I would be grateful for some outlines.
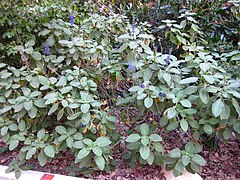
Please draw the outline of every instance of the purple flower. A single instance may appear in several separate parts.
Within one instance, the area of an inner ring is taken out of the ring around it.
[[[131,62],[128,62],[128,68],[129,70],[134,72],[135,71],[136,71],[135,65],[134,67]]]
[[[166,93],[160,93],[160,96],[165,97],[166,97]]]
[[[74,18],[75,18],[73,13],[70,13],[69,19],[72,26],[73,24],[74,26]]]
[[[133,33],[134,35],[135,29],[135,25],[133,24],[130,25],[132,26],[131,33]]]
[[[81,123],[79,127],[81,128],[85,126],[85,125]]]
[[[44,54],[46,55],[50,55],[50,47],[48,43],[46,43],[44,50]]]
[[[145,88],[145,85],[143,84],[138,85],[142,88]]]
[[[170,65],[171,55],[170,53],[167,57],[167,59],[165,59],[165,61],[168,67]]]

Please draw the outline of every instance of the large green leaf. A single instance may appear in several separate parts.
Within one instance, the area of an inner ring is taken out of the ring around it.
[[[184,99],[179,102],[183,105],[182,106],[190,108],[192,105],[190,101],[186,99]]]
[[[27,160],[31,159],[34,154],[35,154],[37,149],[35,148],[37,147],[32,147],[34,148],[29,149],[26,155],[26,160]]]
[[[45,146],[44,151],[45,154],[49,157],[54,158],[55,154],[55,151],[53,146],[51,145],[47,145],[49,146]]]
[[[203,157],[198,154],[195,154],[192,159],[193,161],[201,166],[205,166],[206,162]]]
[[[182,84],[187,84],[197,82],[199,78],[197,77],[188,77],[190,78],[183,79],[178,83]]]
[[[47,163],[47,157],[43,152],[43,151],[42,149],[38,156],[38,160],[40,165],[43,166]]]
[[[140,149],[140,153],[141,157],[145,160],[149,157],[150,153],[150,147],[148,146],[141,146]]]
[[[101,156],[94,156],[94,160],[97,166],[100,170],[104,170],[105,166],[105,159]]]
[[[141,138],[139,134],[132,134],[130,135],[129,135],[127,139],[124,141],[129,142],[135,142],[139,140],[141,139],[139,138]]]
[[[102,156],[102,151],[100,147],[97,146],[92,149],[94,154],[97,156]]]
[[[85,148],[84,148],[80,150],[77,156],[78,159],[82,159],[86,157],[86,155],[87,157],[90,152],[90,151]]]
[[[169,152],[169,157],[173,158],[177,158],[181,157],[181,152],[179,148],[176,148],[172,150]]]
[[[140,131],[143,136],[144,136],[148,135],[149,131],[149,127],[148,124],[144,123],[140,125]]]
[[[151,134],[149,138],[150,138],[151,141],[156,142],[162,141],[162,137],[160,135],[156,134]]]
[[[111,140],[110,142],[109,138],[105,137],[98,137],[95,142],[96,145],[100,147],[102,147],[107,146],[111,144]]]
[[[171,119],[176,116],[177,112],[175,108],[173,107],[171,108],[169,108],[167,112],[167,115],[168,119]]]
[[[183,118],[180,122],[180,125],[183,131],[186,132],[187,132],[188,128],[188,122],[184,119]]]
[[[221,99],[220,97],[219,99],[212,104],[212,115],[213,113],[214,117],[218,117],[221,113],[223,110],[224,104]]]
[[[153,99],[150,97],[146,97],[144,100],[144,105],[146,108],[150,108],[151,107],[153,103]]]

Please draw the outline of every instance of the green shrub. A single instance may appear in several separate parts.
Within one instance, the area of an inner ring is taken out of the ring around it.
[[[172,19],[164,19],[159,24],[158,29],[162,36],[153,36],[149,23],[140,23],[134,24],[124,15],[116,14],[110,9],[102,4],[86,2],[80,7],[74,1],[69,9],[63,5],[52,2],[31,7],[17,6],[16,14],[19,20],[12,19],[12,9],[4,8],[8,15],[1,23],[3,34],[1,38],[0,81],[0,124],[2,140],[8,145],[10,151],[18,150],[18,159],[12,163],[8,171],[16,171],[19,178],[21,166],[29,159],[37,159],[42,167],[64,151],[69,151],[75,158],[74,162],[78,168],[91,170],[100,169],[108,172],[115,164],[113,148],[121,142],[124,146],[123,159],[135,168],[136,163],[143,165],[148,164],[166,165],[166,170],[173,170],[175,176],[181,175],[186,168],[191,173],[199,172],[199,166],[204,166],[206,162],[200,154],[203,148],[201,144],[205,137],[212,139],[220,137],[224,141],[229,140],[233,134],[240,138],[240,109],[239,105],[240,97],[240,83],[238,71],[240,51],[232,46],[231,51],[220,53],[212,50],[209,46],[194,13],[187,11],[179,15],[178,20]],[[164,150],[162,134],[157,133],[156,128],[162,128],[164,133],[177,130],[189,136],[184,148],[175,148],[168,152]],[[120,132],[120,128],[115,123],[122,120],[114,116],[118,107],[129,106],[137,108],[140,116],[134,116],[134,122],[129,132]],[[145,122],[144,117],[150,112],[159,116],[153,123]],[[121,99],[116,87],[122,82],[126,83],[130,81],[130,87],[125,87],[120,93]],[[46,14],[38,18],[39,13]],[[14,28],[19,24],[19,31]],[[155,47],[158,41],[159,48]],[[15,37],[20,38],[15,42]]]

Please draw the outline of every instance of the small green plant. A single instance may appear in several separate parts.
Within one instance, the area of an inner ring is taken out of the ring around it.
[[[150,132],[148,124],[144,123],[145,124],[141,124],[139,128],[140,132],[140,134],[136,133],[130,134],[125,141],[127,142],[127,143],[126,147],[132,152],[133,150],[133,153],[139,153],[140,156],[137,156],[140,158],[137,158],[140,163],[140,164],[144,164],[146,162],[150,165],[152,165],[155,159],[162,155],[164,148],[162,144],[160,142],[162,141],[162,137],[160,135],[156,134]]]

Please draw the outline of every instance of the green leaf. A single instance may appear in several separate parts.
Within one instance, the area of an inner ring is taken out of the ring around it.
[[[214,82],[215,81],[213,76],[209,75],[202,75],[206,81],[210,84],[213,84]]]
[[[129,45],[130,49],[134,49],[137,48],[138,44],[136,42],[132,41],[128,43],[130,44]]]
[[[57,87],[61,86],[64,87],[67,83],[67,78],[64,76],[62,76],[56,84]]]
[[[90,152],[90,151],[85,148],[84,148],[80,150],[77,156],[78,159],[82,159],[86,157],[86,155],[87,157]]]
[[[174,121],[176,122],[172,122],[167,126],[167,130],[171,131],[176,129],[176,127],[177,129],[179,125],[179,121]]]
[[[171,75],[167,73],[163,73],[163,79],[167,82],[165,83],[170,83],[172,78],[171,79]]]
[[[60,56],[55,60],[59,63],[61,63],[65,58],[65,56]]]
[[[153,74],[152,70],[148,68],[148,69],[145,70],[144,73],[143,77],[144,81],[149,81],[151,78]]]
[[[53,104],[53,105],[50,109],[48,113],[48,115],[50,115],[54,113],[58,108],[59,103],[55,103],[57,104]]]
[[[153,143],[153,145],[154,149],[158,152],[163,152],[164,148],[162,144],[158,143]]]
[[[118,49],[118,53],[122,53],[128,46],[128,44],[124,44]]]
[[[223,132],[223,138],[227,140],[231,138],[232,136],[232,129],[228,128],[226,128]]]
[[[136,92],[140,90],[141,90],[143,89],[139,86],[134,86],[130,88],[129,87],[129,92]]]
[[[93,146],[93,141],[90,139],[83,139],[83,143],[90,147]],[[96,143],[95,142],[95,144],[96,144]]]
[[[81,106],[81,110],[83,113],[87,113],[89,111],[90,107],[90,105],[88,104],[82,104]]]
[[[186,155],[183,155],[182,158],[182,162],[184,166],[187,166],[190,162],[190,157]]]
[[[62,135],[67,133],[67,131],[65,127],[61,126],[57,126],[55,129],[57,132],[58,133]]]
[[[151,165],[153,164],[154,159],[154,155],[151,151],[150,154],[147,159],[148,164]]]
[[[38,61],[42,59],[41,58],[42,56],[40,55],[42,54],[36,51],[35,51],[31,54],[34,59]]]
[[[230,115],[230,107],[228,105],[224,104],[223,110],[220,115],[220,118],[221,120],[225,119],[229,119]]]
[[[19,143],[19,140],[14,139],[10,142],[9,149],[11,151],[17,147]]]
[[[224,104],[221,99],[220,97],[219,99],[212,104],[212,115],[213,113],[214,117],[218,117],[221,113],[223,110]]]
[[[0,68],[2,68],[6,66],[8,64],[2,63],[0,63]]]
[[[102,147],[107,146],[111,144],[111,140],[110,142],[109,138],[105,137],[98,137],[95,142],[96,145],[100,147]]]
[[[179,41],[185,45],[186,43],[186,39],[179,35],[176,36]]]
[[[148,124],[144,123],[140,125],[140,131],[143,136],[147,136],[149,132],[149,128]]]
[[[201,166],[205,166],[206,162],[203,157],[198,154],[195,154],[192,159],[194,162]]]
[[[185,146],[185,148],[186,152],[191,153],[193,153],[194,149],[194,145],[192,141],[188,142]]]
[[[97,146],[92,149],[94,154],[97,156],[102,156],[102,151],[100,147]]]
[[[184,170],[184,166],[182,162],[178,162],[175,166],[173,170],[173,173],[175,177],[180,176],[183,174]]]
[[[240,117],[240,108],[239,104],[234,97],[233,99],[232,97],[232,104],[236,110],[236,111]]]
[[[156,134],[151,134],[149,138],[150,138],[150,141],[157,142],[158,142],[162,141],[162,137],[160,135]]]
[[[94,156],[94,160],[97,166],[100,170],[104,170],[105,166],[105,159],[101,156]]]
[[[49,146],[45,146],[44,149],[44,153],[49,157],[54,158],[55,154],[55,151],[53,146],[51,145],[47,145]]]
[[[8,131],[8,127],[7,126],[3,126],[1,129],[1,135],[4,136]]]
[[[144,104],[146,108],[150,108],[151,107],[153,103],[153,99],[150,97],[146,97],[144,100]]]
[[[181,156],[181,152],[179,148],[176,148],[172,150],[169,152],[169,157],[174,158],[180,158]]]
[[[43,153],[42,149],[38,156],[38,160],[40,165],[43,166],[47,163],[47,156]]]
[[[167,115],[168,119],[171,119],[176,116],[177,112],[175,108],[173,107],[171,108],[169,108],[167,112]]]
[[[58,121],[63,117],[64,113],[64,108],[62,108],[57,114],[57,119]]]
[[[28,116],[29,114],[30,118],[35,118],[37,114],[37,108],[35,106],[31,106],[33,107],[29,110],[31,111],[28,111]]]
[[[142,145],[147,146],[149,142],[149,137],[147,136],[143,136],[142,138],[141,136],[141,141]]]
[[[76,141],[73,143],[73,147],[77,149],[81,149],[85,147],[84,143],[81,141]]]
[[[39,140],[42,140],[45,135],[45,133],[46,133],[44,128],[42,128],[39,132],[38,130],[37,137]]]
[[[200,66],[201,70],[204,72],[208,71],[210,69],[210,65],[207,63],[201,63]]]
[[[39,33],[39,36],[44,36],[50,33],[51,31],[47,29],[45,29]]]
[[[21,174],[21,170],[17,169],[19,170],[15,170],[15,178],[18,179],[20,178]]]
[[[203,128],[205,133],[209,134],[210,135],[211,135],[213,131],[212,127],[208,124],[205,124]]]
[[[49,80],[47,80],[49,79],[44,76],[39,76],[39,81],[42,85],[47,86],[51,85],[50,84]]]
[[[35,148],[37,147],[32,147],[34,148],[29,149],[26,155],[26,160],[27,160],[31,159],[34,154],[35,154],[37,149]]]
[[[179,102],[183,105],[182,106],[190,108],[192,105],[190,101],[186,99],[184,99]]]
[[[188,128],[188,122],[184,119],[183,118],[180,122],[180,125],[183,131],[186,132],[187,132]]]
[[[191,169],[195,172],[199,172],[199,168],[197,163],[193,162],[191,162],[190,165]]]
[[[150,147],[148,146],[141,146],[140,149],[140,153],[141,157],[145,160],[149,157],[150,153]]]
[[[69,120],[74,120],[80,116],[81,114],[81,112],[76,112],[78,113],[71,114],[66,118]]]
[[[192,77],[184,79],[183,79],[178,83],[183,84],[187,84],[197,82],[199,78],[197,77]]]
[[[28,112],[33,106],[33,101],[31,100],[29,101],[25,101],[24,103],[24,107]]]
[[[72,137],[68,137],[66,140],[66,143],[69,148],[72,148],[73,144],[73,138]]]
[[[31,47],[35,45],[35,41],[32,39],[28,41],[25,45],[25,47]]]
[[[12,131],[17,131],[18,130],[18,126],[14,123],[11,124],[7,127]]]
[[[141,139],[142,138],[138,135],[140,134],[133,134],[129,135],[127,139],[124,141],[129,142],[135,142]]]
[[[203,89],[200,89],[199,94],[201,100],[204,104],[208,104],[209,100],[209,96],[208,93],[205,88],[201,88]]]
[[[6,112],[7,112],[12,109],[12,106],[5,106],[3,109],[0,109],[1,110],[0,113],[1,114],[5,113]]]

